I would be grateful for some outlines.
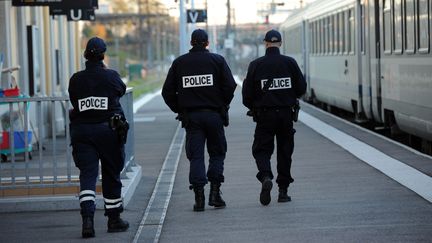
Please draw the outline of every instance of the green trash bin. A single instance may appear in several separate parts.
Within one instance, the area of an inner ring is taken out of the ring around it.
[[[129,80],[140,79],[142,78],[142,73],[143,65],[141,64],[129,64],[128,66]]]

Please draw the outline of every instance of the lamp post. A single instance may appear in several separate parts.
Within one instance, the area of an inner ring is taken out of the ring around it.
[[[186,53],[187,49],[186,32],[187,34],[186,25],[186,13],[185,9],[184,0],[180,0],[179,11],[180,11],[179,28],[179,37],[180,35],[179,42],[179,46],[180,52],[179,54],[181,55]]]

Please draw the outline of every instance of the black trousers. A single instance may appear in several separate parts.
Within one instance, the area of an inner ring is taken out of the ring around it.
[[[94,215],[95,209],[95,191],[99,168],[99,160],[101,164],[102,182],[102,189],[104,200],[105,212],[105,216],[116,215],[123,211],[123,204],[121,196],[121,192],[122,184],[120,178],[120,173],[124,166],[125,154],[124,149],[124,145],[120,144],[116,132],[111,129],[107,123],[99,123],[97,124],[71,124],[71,137],[72,153],[75,164],[80,170],[80,197],[81,214],[85,216],[90,216]]]
[[[274,149],[274,140],[276,136],[277,150],[277,173],[278,173],[276,181],[280,188],[287,188],[294,180],[291,175],[291,170],[292,156],[294,148],[294,133],[291,109],[285,108],[287,109],[272,109],[260,111],[256,119],[256,125],[252,150],[253,155],[255,159],[258,170],[257,178],[260,182],[266,177],[274,178],[271,167],[271,162],[270,162]]]
[[[223,173],[224,169],[224,160],[226,155],[227,147],[222,118],[218,112],[208,111],[194,111],[188,113],[189,122],[185,128],[186,130],[186,143],[185,147],[187,157],[190,162],[190,166],[189,181],[192,186],[204,186],[208,181],[216,183],[220,183],[224,182],[224,177]],[[207,173],[204,158],[205,149],[205,144],[207,144],[207,151],[209,155],[209,163]]]

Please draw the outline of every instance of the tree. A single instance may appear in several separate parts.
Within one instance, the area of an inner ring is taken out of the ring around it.
[[[109,3],[110,1],[114,13],[128,13],[133,12],[130,2],[132,1],[122,0],[109,0]],[[133,5],[135,5],[134,3]]]

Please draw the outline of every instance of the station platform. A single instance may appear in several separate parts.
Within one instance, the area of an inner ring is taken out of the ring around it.
[[[246,108],[241,105],[241,88],[238,86],[230,111],[230,125],[226,130],[228,149],[225,165],[225,182],[221,188],[227,207],[223,209],[215,209],[207,205],[204,212],[193,212],[194,196],[188,184],[189,163],[184,152],[184,129],[180,128],[175,116],[157,95],[135,112],[135,151],[136,163],[142,167],[142,177],[122,216],[131,223],[128,232],[114,234],[106,232],[106,220],[101,209],[96,212],[95,221],[96,237],[85,242],[392,242],[432,242],[432,158],[351,124],[303,103],[299,122],[295,123],[295,149],[293,157],[292,172],[295,181],[288,190],[293,201],[285,203],[277,203],[277,185],[273,180],[272,200],[268,206],[262,206],[259,201],[261,185],[255,177],[257,170],[251,151],[255,124],[246,114]],[[81,219],[78,210],[42,211],[0,214],[0,242],[81,242]],[[275,173],[276,160],[273,155],[272,164]],[[208,184],[205,190],[207,200],[209,189]]]

